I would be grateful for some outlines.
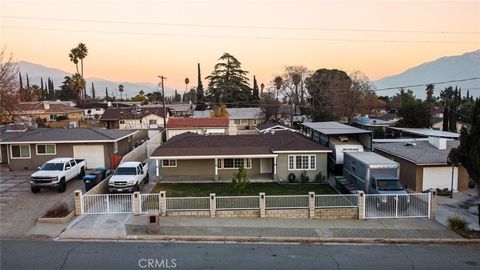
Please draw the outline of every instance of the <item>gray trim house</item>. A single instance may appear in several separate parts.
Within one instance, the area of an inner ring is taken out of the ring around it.
[[[236,136],[222,135],[209,136],[187,133],[177,135],[156,149],[150,157],[157,160],[157,175],[163,181],[225,181],[230,180],[240,167],[244,167],[250,180],[264,181],[287,180],[290,174],[294,174],[298,182],[303,171],[309,176],[311,182],[320,172],[327,176],[327,156],[330,150],[323,146],[313,142],[299,134],[287,131],[279,131],[273,134],[237,135]]]
[[[230,125],[236,125],[238,130],[254,130],[255,126],[259,125],[265,122],[265,115],[262,110],[258,107],[252,107],[250,108],[226,108],[229,114],[228,116],[230,120]],[[196,118],[200,117],[201,118],[210,117],[212,110],[208,110],[204,111],[194,111],[193,117]]]
[[[0,146],[1,150],[1,163],[12,170],[34,170],[50,159],[61,157],[72,157],[82,159],[87,159],[87,167],[92,168],[100,166],[111,168],[111,160],[113,156],[124,155],[132,149],[132,138],[136,131],[86,128],[64,129],[39,128],[35,129],[25,129],[5,130],[1,132]]]

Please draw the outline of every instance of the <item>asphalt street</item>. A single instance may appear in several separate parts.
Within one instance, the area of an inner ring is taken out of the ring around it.
[[[14,269],[480,269],[480,246],[464,245],[334,245],[268,244],[255,244],[175,243],[125,241],[117,242],[85,242],[42,240],[1,240],[1,270]]]

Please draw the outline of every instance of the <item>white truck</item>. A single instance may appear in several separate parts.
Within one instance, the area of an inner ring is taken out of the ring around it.
[[[116,169],[113,175],[109,180],[108,185],[108,193],[123,192],[132,192],[140,190],[140,186],[144,183],[148,183],[149,179],[148,168],[148,164],[139,162],[124,162],[119,165]]]
[[[364,148],[362,144],[355,140],[351,138],[344,136],[339,136],[337,137],[333,137],[329,139],[329,148],[333,151],[328,155],[329,160],[328,161],[329,169],[334,172],[341,171],[342,167],[344,163],[344,153],[349,152],[363,152]]]
[[[34,193],[38,193],[41,188],[52,188],[57,189],[59,193],[65,192],[66,188],[66,182],[67,182],[77,177],[80,179],[84,176],[87,165],[86,161],[82,159],[64,158],[55,158],[48,161],[40,167],[39,166],[39,170],[32,174],[30,178],[31,190]]]

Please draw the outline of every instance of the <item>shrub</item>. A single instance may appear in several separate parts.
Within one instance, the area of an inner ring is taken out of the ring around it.
[[[303,171],[300,176],[300,181],[303,183],[308,183],[309,181],[309,177],[306,172],[307,171]]]
[[[247,175],[245,169],[242,167],[240,167],[235,175],[233,176],[231,185],[233,190],[234,190],[238,193],[240,193],[244,191],[249,185],[250,183],[248,179],[247,180]]]
[[[326,183],[326,176],[323,175],[322,172],[320,172],[316,175],[315,180],[316,182],[321,183]]]
[[[467,237],[469,233],[469,227],[468,229],[469,222],[457,215],[453,216],[448,217],[448,226],[451,230],[456,232],[461,235],[465,237]]]
[[[58,121],[67,120],[69,119],[67,115],[59,115],[61,116],[57,116],[56,120]]]

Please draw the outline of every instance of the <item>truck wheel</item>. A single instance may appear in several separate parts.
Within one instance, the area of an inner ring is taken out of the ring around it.
[[[144,181],[146,185],[148,182],[149,184],[149,174],[147,173]]]
[[[66,191],[66,183],[64,178],[63,177],[60,181],[60,183],[57,191],[60,193],[62,193]]]
[[[40,188],[36,187],[31,187],[31,192],[34,193],[39,193],[40,192]]]
[[[82,166],[79,176],[78,174],[78,179],[83,179],[83,178],[85,175],[85,170]]]

